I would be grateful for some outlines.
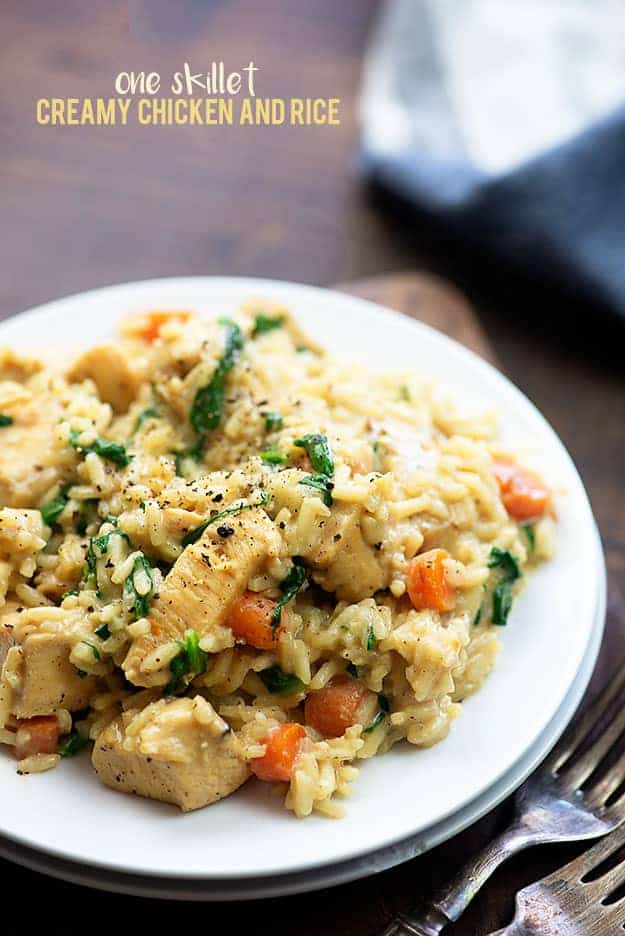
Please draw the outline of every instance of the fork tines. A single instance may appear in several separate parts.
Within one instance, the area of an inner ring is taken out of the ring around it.
[[[570,790],[577,789],[594,774],[609,753],[613,753],[619,739],[625,730],[625,705],[621,706],[610,720],[600,727],[610,708],[614,705],[625,686],[625,662],[618,666],[607,684],[590,706],[580,721],[559,743],[545,763],[546,770],[559,775],[559,779]],[[625,751],[611,765],[603,777],[584,794],[596,805],[604,805],[625,781]],[[620,798],[614,805],[625,804]],[[583,750],[585,743],[590,745]]]
[[[582,894],[586,908],[591,913],[591,904],[601,903],[602,914],[607,914],[615,926],[625,924],[625,893],[618,892],[625,882],[625,852],[619,855],[615,854],[625,845],[625,826],[621,825],[618,829],[601,839],[598,843],[565,866],[544,879],[541,883],[547,887],[557,889],[564,897],[568,885],[582,887]],[[600,867],[605,864],[605,868]]]

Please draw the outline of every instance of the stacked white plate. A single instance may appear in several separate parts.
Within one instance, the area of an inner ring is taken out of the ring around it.
[[[599,539],[583,484],[561,441],[528,399],[497,371],[468,350],[426,326],[365,301],[313,287],[264,280],[198,277],[147,281],[102,289],[52,302],[0,324],[0,342],[20,348],[81,348],[114,334],[116,322],[129,313],[152,308],[189,308],[222,316],[253,297],[271,297],[287,303],[307,333],[337,353],[367,357],[372,367],[413,369],[442,381],[467,405],[496,410],[504,443],[526,454],[557,491],[558,529],[555,557],[532,574],[502,633],[504,647],[496,669],[479,693],[467,701],[447,740],[426,751],[401,746],[364,764],[341,821],[314,816],[297,822],[261,782],[251,782],[230,798],[201,811],[182,815],[173,807],[115,793],[99,784],[85,754],[46,774],[19,777],[9,754],[0,752],[0,779],[4,800],[12,809],[0,811],[0,854],[26,866],[76,882],[112,890],[161,897],[214,900],[252,898],[305,891],[357,878],[402,862],[452,836],[491,809],[521,783],[554,744],[572,716],[590,679],[602,636],[606,599],[605,568]]]

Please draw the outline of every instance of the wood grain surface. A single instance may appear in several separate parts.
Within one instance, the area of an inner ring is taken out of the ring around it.
[[[323,284],[359,281],[351,290],[416,315],[490,357],[535,401],[569,448],[587,485],[605,545],[610,575],[610,610],[607,634],[593,686],[599,685],[625,649],[625,382],[622,363],[623,338],[609,338],[602,311],[520,279],[435,230],[431,222],[367,191],[357,172],[357,96],[360,62],[376,0],[315,0],[315,4],[245,0],[135,0],[88,4],[81,0],[3,0],[0,10],[0,314],[7,315],[52,298],[96,286],[153,276],[213,273],[274,277]],[[99,894],[0,862],[4,894],[28,894],[28,902],[2,918],[7,936],[64,928],[103,918],[125,927],[135,919],[149,932],[171,932],[182,926],[233,934],[270,934],[274,936],[366,936],[377,932],[389,914],[444,880],[506,820],[510,804],[504,804],[472,828],[422,858],[380,875],[322,893],[215,908]],[[222,58],[234,69],[252,58],[263,68],[259,78],[265,96],[340,96],[344,120],[337,128],[43,128],[33,121],[37,97],[109,96],[114,74],[128,68],[170,70],[186,59],[200,63]],[[576,849],[543,848],[519,857],[498,873],[450,936],[483,936],[510,920],[515,890],[562,864]],[[385,280],[377,278],[392,271],[403,275]],[[441,277],[455,282],[455,289],[441,285]]]
[[[484,842],[505,822],[510,804],[503,804],[490,815],[465,832],[429,853],[402,866],[367,879],[314,894],[246,903],[236,902],[220,905],[217,912],[229,921],[228,932],[311,936],[315,934],[374,933],[395,909],[408,907],[416,897],[426,894],[434,883],[443,880]],[[416,274],[400,274],[377,277],[339,286],[343,291],[387,305],[443,331],[494,363],[496,356],[472,308],[457,290],[435,277]],[[206,910],[197,905],[183,906],[171,901],[164,905],[157,901],[111,895],[106,898],[109,913],[124,912],[130,907],[157,928],[174,926],[177,914],[184,914],[186,921],[200,923]],[[500,902],[492,902],[494,886],[489,886],[460,923],[449,929],[449,934],[487,933],[500,919]],[[16,868],[4,862],[3,878],[19,889],[38,877],[37,888],[57,895],[66,892],[66,899],[79,905],[96,898],[87,889],[48,880],[25,870]],[[615,646],[622,643],[623,618],[622,609],[615,608],[611,624],[611,641],[605,644],[605,661],[607,670]],[[558,861],[551,849],[544,849],[540,860],[530,865],[527,858],[520,859],[519,871],[557,868]],[[499,889],[508,904],[518,882],[511,871],[504,869],[499,875]],[[557,856],[573,855],[576,849],[557,849]]]

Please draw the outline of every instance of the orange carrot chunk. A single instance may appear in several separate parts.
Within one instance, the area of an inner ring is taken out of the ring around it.
[[[498,459],[494,463],[493,470],[500,489],[502,500],[507,511],[512,518],[518,521],[527,521],[542,516],[550,500],[551,495],[549,490],[542,480],[532,471],[510,460]]]
[[[143,338],[146,342],[152,342],[159,337],[161,328],[167,323],[171,321],[177,321],[181,323],[187,322],[190,316],[190,312],[185,310],[154,310],[146,313],[137,320],[137,327],[134,331],[137,337]]]
[[[361,705],[367,697],[368,691],[362,683],[348,675],[335,676],[323,689],[310,693],[306,700],[304,709],[306,723],[326,737],[337,737],[342,735],[347,728],[358,722],[358,713]]]
[[[38,716],[33,718],[19,720],[16,734],[15,755],[19,760],[39,754],[55,754],[58,748],[59,728],[56,716]]]
[[[250,760],[249,765],[251,770],[259,779],[272,782],[277,781],[289,781],[292,777],[302,744],[306,736],[305,727],[296,723],[287,723],[278,726],[272,730],[263,742],[266,746],[266,753],[261,757]]]
[[[410,564],[407,579],[407,588],[409,597],[415,609],[420,610],[428,609],[440,612],[446,612],[452,610],[455,605],[455,589],[448,582],[444,562],[448,557],[448,553],[442,549],[432,549],[415,557]]]
[[[236,638],[257,649],[266,650],[275,648],[280,628],[276,628],[275,633],[272,624],[272,618],[277,602],[247,590],[242,596],[231,605],[225,623],[233,632]]]

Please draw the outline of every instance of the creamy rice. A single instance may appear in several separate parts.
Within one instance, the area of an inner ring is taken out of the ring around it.
[[[533,565],[549,558],[555,519],[547,490],[499,447],[492,415],[468,416],[439,388],[411,373],[376,373],[313,346],[284,309],[256,300],[224,321],[182,313],[149,313],[125,321],[120,340],[71,358],[40,360],[6,351],[0,356],[2,414],[0,468],[0,743],[15,748],[20,772],[45,771],[90,740],[95,742],[94,763],[104,783],[139,792],[192,809],[228,794],[252,773],[284,781],[286,807],[302,817],[314,811],[335,817],[362,761],[404,741],[423,748],[444,740],[466,697],[477,690],[494,666],[511,603]],[[280,779],[272,746],[293,725],[298,741]],[[127,765],[133,782],[118,781]]]

